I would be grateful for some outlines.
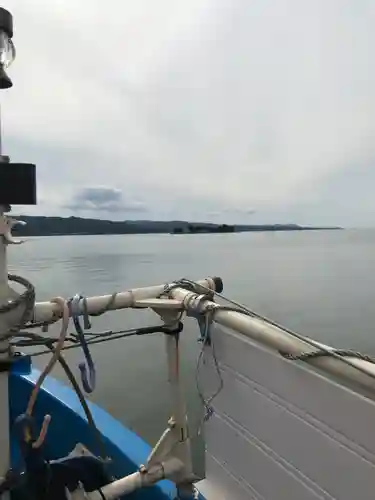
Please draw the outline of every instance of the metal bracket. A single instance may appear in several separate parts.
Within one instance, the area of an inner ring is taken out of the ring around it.
[[[12,228],[17,225],[26,225],[25,221],[19,221],[3,214],[0,218],[0,235],[3,236],[4,240],[6,244],[19,244],[24,243],[24,240],[18,239],[13,237],[12,232]]]
[[[171,309],[176,310],[183,310],[183,304],[180,300],[161,298],[153,298],[149,299],[141,299],[134,301],[134,308],[150,308],[154,310],[160,309],[167,310]]]
[[[184,311],[184,307],[182,301],[177,300],[173,299],[163,298],[152,298],[150,299],[141,299],[134,301],[133,308],[149,308],[153,310],[162,320],[164,322],[165,326],[174,330],[177,326],[181,318],[182,312]]]
[[[152,450],[147,460],[145,465],[141,464],[138,471],[145,475],[155,467],[162,465],[170,460],[176,459],[181,462],[181,467],[175,471],[173,475],[167,477],[178,485],[184,484],[193,488],[193,482],[197,479],[191,471],[190,467],[184,459],[186,459],[186,447],[190,441],[187,437],[181,441],[181,428],[176,422],[174,417],[171,417],[168,422],[168,426]]]
[[[141,465],[139,469],[141,473],[149,470],[153,466],[157,464],[162,463],[167,456],[178,442],[174,433],[173,430],[176,424],[174,419],[172,416],[168,421],[168,426],[152,450],[146,461],[146,465]]]

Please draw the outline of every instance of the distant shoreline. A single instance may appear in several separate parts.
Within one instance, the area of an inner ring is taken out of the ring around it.
[[[300,226],[295,224],[261,224],[255,225],[198,223],[185,221],[163,221],[141,220],[114,221],[97,219],[89,219],[77,217],[59,217],[25,216],[20,215],[16,217],[26,222],[26,226],[15,226],[13,233],[20,236],[94,235],[115,234],[171,234],[175,235],[184,234],[208,234],[250,232],[308,231],[329,230],[341,230],[341,227]]]

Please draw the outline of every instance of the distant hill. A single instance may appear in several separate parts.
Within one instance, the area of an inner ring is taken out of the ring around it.
[[[342,229],[337,227],[304,227],[293,224],[257,225],[234,225],[203,223],[193,223],[185,221],[163,221],[141,220],[115,221],[74,217],[63,218],[61,217],[50,217],[18,215],[17,218],[26,222],[27,226],[16,226],[13,231],[15,235],[32,236],[69,235],[87,234],[85,235],[114,234],[171,233],[176,234],[208,233],[229,232],[262,231],[286,231]]]

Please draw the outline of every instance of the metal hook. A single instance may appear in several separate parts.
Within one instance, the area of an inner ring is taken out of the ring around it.
[[[76,294],[70,302],[71,313],[76,331],[78,340],[80,341],[87,365],[83,361],[78,365],[81,375],[82,386],[87,393],[91,393],[94,391],[96,383],[96,372],[94,363],[85,338],[84,331],[81,325],[79,315],[79,304],[81,300],[83,300],[84,316],[84,328],[90,328],[91,326],[88,318],[87,309],[87,303],[85,298],[78,294]]]
[[[34,449],[39,449],[43,444],[47,435],[48,429],[51,419],[51,415],[45,415],[43,421],[41,430],[38,436],[35,439],[35,424],[34,420],[32,416],[25,414],[23,414],[18,416],[15,422],[15,429],[22,445],[30,446]]]

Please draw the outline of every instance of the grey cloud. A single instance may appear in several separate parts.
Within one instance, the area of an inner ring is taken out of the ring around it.
[[[64,205],[64,207],[78,212],[83,211],[118,213],[130,213],[128,212],[142,213],[147,211],[146,207],[143,203],[135,201],[128,201],[124,200],[123,193],[117,188],[102,186],[93,186],[82,189],[75,194],[70,202]]]

